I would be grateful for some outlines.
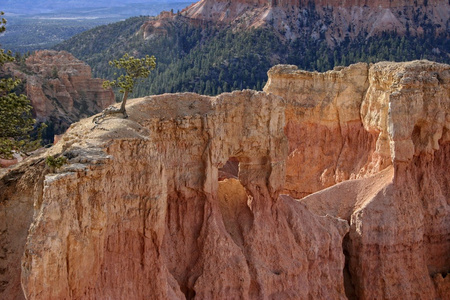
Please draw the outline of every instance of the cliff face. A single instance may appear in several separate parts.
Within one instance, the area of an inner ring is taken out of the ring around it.
[[[343,236],[349,230],[346,223],[330,217],[318,217],[307,211],[305,207],[289,198],[278,198],[283,186],[287,140],[284,134],[284,106],[281,98],[251,91],[243,91],[211,98],[191,94],[167,95],[136,100],[128,108],[129,120],[107,119],[95,128],[90,119],[72,126],[60,143],[73,164],[59,174],[46,177],[42,203],[30,229],[22,266],[22,282],[27,299],[96,298],[168,299],[197,297],[210,299],[237,298],[322,298],[344,299],[343,277],[344,256],[340,250]],[[239,161],[239,180],[218,181],[218,170],[231,156]],[[85,137],[78,143],[80,134]]]
[[[273,299],[351,299],[448,298],[450,261],[450,169],[450,66],[423,61],[407,63],[380,63],[370,66],[360,64],[323,73],[297,71],[293,66],[276,66],[270,70],[265,92],[244,91],[212,97],[189,94],[170,94],[131,100],[128,109],[129,119],[107,118],[97,126],[87,119],[73,125],[59,143],[41,157],[27,160],[0,178],[3,192],[0,205],[2,215],[13,216],[21,204],[26,217],[4,224],[2,234],[3,255],[0,262],[7,273],[1,291],[19,299],[23,297],[17,284],[20,280],[27,299],[101,298],[166,299]],[[71,162],[55,174],[44,175],[43,157],[63,153]],[[237,176],[233,173],[237,162],[239,169]],[[42,177],[33,177],[30,172],[40,173]]]
[[[368,77],[369,69],[367,65],[360,63],[341,70],[337,70],[324,73],[313,73],[299,70],[294,66],[275,66],[269,72],[269,79],[264,89],[267,92],[281,96],[287,101],[286,108],[286,123],[285,132],[289,141],[289,155],[287,161],[287,166],[285,192],[296,198],[300,198],[343,181],[375,173],[390,164],[389,153],[382,153],[375,146],[377,138],[376,134],[365,129],[360,114],[361,106],[369,86]]]
[[[240,29],[244,29],[256,27],[271,26],[282,36],[288,40],[311,38],[316,39],[325,39],[330,46],[339,44],[347,39],[352,40],[358,37],[366,38],[390,31],[402,35],[406,34],[415,35],[448,33],[448,23],[450,15],[450,4],[445,0],[423,1],[363,1],[359,0],[339,1],[317,0],[313,1],[299,0],[272,0],[268,1],[254,0],[233,1],[229,0],[201,0],[184,9],[180,15],[171,15],[167,14],[159,16],[158,21],[151,20],[143,26],[145,36],[161,31],[165,27],[169,26],[169,20],[174,18],[185,19],[192,24],[201,24],[210,23]]]
[[[345,240],[344,249],[347,255],[346,286],[349,298],[356,295],[358,299],[388,299],[409,298],[432,299],[438,298],[447,299],[450,281],[443,279],[450,268],[450,205],[450,168],[448,163],[450,139],[450,66],[421,61],[409,63],[378,63],[367,69],[366,65],[355,65],[339,71],[331,71],[323,74],[298,71],[293,67],[280,66],[270,70],[270,79],[264,90],[284,97],[287,101],[286,116],[287,124],[285,129],[290,146],[287,164],[286,191],[301,196],[311,193],[349,178],[360,178],[353,181],[347,181],[299,200],[319,215],[330,215],[348,220],[350,224],[350,231]]]
[[[441,289],[438,285],[437,294],[432,280],[439,282],[440,272],[445,276],[450,268],[450,189],[450,166],[448,162],[450,152],[450,69],[448,65],[429,64],[422,62],[407,64],[378,64],[372,68],[369,76],[370,88],[361,109],[365,129],[380,131],[377,144],[389,143],[390,154],[394,169],[393,181],[360,208],[355,210],[351,217],[350,246],[350,272],[356,276],[356,291],[365,298],[371,297],[404,296],[406,291],[411,297],[448,298],[448,294],[440,293]],[[388,107],[388,115],[385,119],[379,118],[376,122],[371,112],[372,108],[377,106]],[[360,276],[362,272],[361,264],[367,266],[370,276]],[[373,281],[385,286],[383,291],[374,287]],[[379,265],[379,261],[396,261],[396,263]],[[382,274],[389,274],[383,283],[379,278]],[[377,236],[374,232],[383,232]],[[447,278],[447,290],[450,282]],[[384,135],[387,140],[380,139]],[[386,80],[380,81],[380,77]]]
[[[112,90],[106,90],[102,88],[102,79],[93,79],[90,67],[67,52],[63,51],[59,52],[46,50],[42,50],[35,53],[26,59],[23,69],[13,64],[8,65],[9,72],[13,74],[16,78],[20,78],[25,84],[24,88],[26,94],[31,101],[37,121],[42,122],[51,120],[59,126],[61,130],[57,130],[59,134],[67,128],[70,124],[83,118],[99,112],[106,107],[114,103],[114,95]]]
[[[28,165],[23,165],[6,174],[0,174],[0,257],[0,299],[25,299],[21,286],[21,262],[30,225],[33,221],[34,203],[39,203],[42,195],[43,183],[45,173],[43,164],[38,164],[32,167]]]

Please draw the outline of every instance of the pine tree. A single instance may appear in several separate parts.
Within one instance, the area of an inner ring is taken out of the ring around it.
[[[17,95],[12,91],[20,84],[20,80],[15,80],[12,78],[2,78],[0,81],[0,157],[7,158],[11,158],[14,150],[21,151],[29,142],[29,132],[33,129],[33,125],[35,121],[32,117],[31,113],[32,107],[30,104],[30,100],[24,95]],[[14,57],[3,49],[0,49],[0,68],[6,63],[15,61]],[[3,17],[0,21],[0,33],[5,31],[6,20]],[[0,12],[0,16],[5,13]]]
[[[115,66],[118,70],[122,69],[125,71],[125,75],[121,75],[115,80],[110,81],[108,80],[104,81],[103,86],[104,88],[113,87],[118,87],[123,95],[121,107],[117,112],[123,113],[126,117],[126,110],[125,108],[127,99],[129,94],[133,92],[134,87],[139,80],[147,78],[150,74],[150,71],[155,69],[156,65],[156,60],[154,56],[145,55],[147,56],[141,59],[130,56],[126,53],[123,57],[118,60],[114,60],[109,62],[110,66]]]

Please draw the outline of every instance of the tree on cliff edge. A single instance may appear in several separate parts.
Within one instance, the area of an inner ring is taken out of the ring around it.
[[[109,114],[122,113],[127,118],[126,109],[125,108],[129,93],[132,93],[135,85],[139,80],[147,78],[149,75],[151,70],[155,69],[156,65],[156,60],[154,56],[145,55],[147,56],[141,59],[130,56],[126,53],[123,57],[118,60],[109,61],[109,64],[119,69],[123,69],[125,73],[121,75],[116,79],[111,81],[107,80],[103,83],[103,88],[116,87],[120,88],[119,92],[123,94],[121,107],[119,109],[112,107],[110,107],[103,111],[102,115],[97,117],[92,120],[95,122]]]
[[[33,125],[35,121],[32,117],[31,113],[32,107],[30,104],[30,100],[24,95],[18,95],[12,92],[20,83],[20,80],[15,80],[12,78],[0,78],[0,157],[5,158],[11,158],[13,150],[20,150],[29,142],[29,132],[33,129]],[[10,52],[5,52],[5,49],[0,49],[0,69],[5,63],[15,61],[14,57],[12,57]],[[0,24],[0,33],[5,31],[6,20],[1,17]],[[0,16],[5,13],[0,12]]]

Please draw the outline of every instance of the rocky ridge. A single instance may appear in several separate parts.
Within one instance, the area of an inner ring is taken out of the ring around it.
[[[406,63],[359,64],[323,73],[298,71],[294,66],[276,66],[270,70],[265,92],[245,91],[209,97],[192,94],[171,94],[135,99],[128,108],[129,119],[108,118],[97,126],[87,119],[73,125],[59,143],[42,156],[23,162],[0,178],[0,212],[8,221],[2,224],[1,293],[21,300],[20,280],[27,299],[78,298],[190,299],[194,298],[291,299],[397,299],[401,298],[448,299],[450,248],[450,175],[448,163],[450,152],[450,66],[424,61]],[[70,163],[54,174],[49,175],[41,160],[49,154],[67,156]],[[228,161],[240,163],[238,177],[218,181]],[[22,218],[14,219],[19,210]]]
[[[227,26],[239,30],[269,26],[273,27],[279,34],[287,40],[306,39],[325,39],[330,46],[337,45],[345,41],[363,37],[364,39],[387,32],[394,32],[400,35],[420,36],[424,34],[448,34],[450,11],[450,4],[445,0],[423,1],[341,1],[319,0],[312,1],[298,0],[293,1],[277,0],[266,1],[252,0],[233,1],[229,0],[202,0],[193,4],[177,14],[164,13],[157,17],[146,22],[142,27],[145,38],[150,38],[156,34],[167,33],[167,29],[173,26],[172,21],[176,19],[183,20],[196,25],[216,24],[222,26]]]
[[[23,67],[11,63],[6,65],[8,72],[15,77],[21,79],[24,84],[24,92],[30,100],[33,107],[34,116],[38,122],[52,121],[56,126],[56,133],[59,134],[65,131],[71,123],[99,112],[106,107],[114,103],[115,98],[111,89],[107,90],[103,89],[102,84],[103,79],[92,78],[91,68],[85,63],[77,59],[69,53],[64,51],[41,50],[36,52],[27,58]]]

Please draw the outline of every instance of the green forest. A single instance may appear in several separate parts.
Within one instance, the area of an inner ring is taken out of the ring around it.
[[[430,31],[421,37],[407,35],[399,36],[394,33],[385,33],[380,36],[369,38],[361,37],[353,41],[347,40],[331,49],[323,39],[297,40],[293,42],[286,42],[270,27],[241,31],[233,31],[229,29],[220,29],[214,25],[195,27],[175,19],[171,24],[166,35],[146,40],[138,33],[141,26],[148,18],[144,17],[135,17],[116,23],[95,28],[79,35],[55,47],[55,49],[68,51],[91,66],[95,77],[112,79],[115,71],[108,65],[108,61],[121,57],[125,52],[140,58],[150,54],[156,57],[157,67],[149,78],[136,87],[132,97],[175,92],[193,92],[209,95],[249,88],[259,90],[263,88],[267,79],[267,72],[270,67],[277,64],[293,64],[302,69],[324,71],[358,62],[399,61],[406,61],[418,59],[427,59],[440,62],[450,63],[449,53],[441,49],[450,49],[450,40],[447,34],[439,36]]]

